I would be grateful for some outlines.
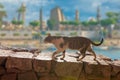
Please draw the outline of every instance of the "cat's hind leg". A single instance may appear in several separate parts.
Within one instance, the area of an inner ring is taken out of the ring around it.
[[[60,50],[55,51],[52,56],[52,59],[54,60],[58,59],[57,58],[55,55],[61,52],[63,52],[63,50],[62,50],[58,49]],[[65,51],[63,57],[64,59],[65,56]]]
[[[65,56],[65,52],[66,52],[64,49],[63,53],[63,57],[59,59],[64,60]]]
[[[86,53],[86,48],[82,49],[80,50],[82,51],[80,51],[82,55],[82,58],[80,55],[79,58],[77,58],[77,61],[80,61],[85,57]],[[80,59],[80,57],[81,57],[81,58]]]
[[[94,51],[93,51],[91,47],[90,47],[86,50],[88,51],[92,53],[93,53],[94,59],[96,62],[96,55]]]

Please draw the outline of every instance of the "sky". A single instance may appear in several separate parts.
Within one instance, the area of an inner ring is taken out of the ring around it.
[[[76,8],[78,11],[79,9],[80,15],[79,17],[81,21],[89,20],[87,19],[91,17],[96,17],[96,10],[97,6],[100,6],[101,12],[101,16],[102,18],[106,18],[105,13],[109,11],[111,11],[120,12],[120,0],[0,0],[0,4],[1,2],[4,6],[4,8],[7,12],[7,16],[4,20],[10,21],[15,17],[18,15],[17,10],[23,2],[26,4],[27,11],[26,12],[26,24],[30,24],[28,23],[34,20],[39,20],[39,13],[41,6],[43,9],[43,20],[45,20],[45,21],[49,19],[50,14],[50,10],[55,7],[58,6],[62,9],[64,15],[67,20],[74,20],[75,18],[75,12]]]

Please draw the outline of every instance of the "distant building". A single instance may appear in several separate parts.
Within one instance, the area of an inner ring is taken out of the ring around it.
[[[101,18],[100,9],[99,5],[97,8],[97,15],[96,16],[98,24],[99,23]]]
[[[79,21],[79,12],[80,11],[76,10],[75,15],[75,20],[78,21]]]
[[[88,19],[88,23],[90,21],[96,22],[96,19],[93,17],[89,17]]]
[[[26,7],[25,3],[22,3],[21,7],[25,10],[22,12],[22,19],[24,22],[25,24],[25,19],[26,15],[25,17],[26,11]]]
[[[42,30],[46,30],[47,28],[46,22],[44,21],[42,21]]]
[[[42,11],[42,7],[40,10],[40,30],[44,29],[43,28],[42,26],[43,26],[42,22],[43,23],[42,17],[43,19]]]
[[[63,14],[61,9],[58,7],[56,7],[52,9],[50,15],[50,20],[53,20],[55,23],[53,27],[55,27],[52,29],[57,30],[59,29],[59,25],[61,21],[65,21],[65,18]]]
[[[22,3],[20,7],[19,7],[17,11],[18,13],[18,21],[22,21],[21,20],[25,23],[26,11],[26,7],[25,3]]]

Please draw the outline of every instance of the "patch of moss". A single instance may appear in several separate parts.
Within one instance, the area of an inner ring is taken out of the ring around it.
[[[2,37],[7,35],[4,33],[1,34]]]
[[[28,36],[28,34],[24,34],[24,36]]]
[[[71,32],[70,35],[73,36],[77,36],[77,32]]]
[[[20,36],[20,34],[18,33],[14,33],[13,36]]]

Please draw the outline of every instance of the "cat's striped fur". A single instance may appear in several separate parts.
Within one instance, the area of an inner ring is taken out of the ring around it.
[[[69,48],[69,49],[78,50],[81,52],[82,56],[82,58],[78,59],[80,58],[77,59],[78,61],[83,59],[85,56],[86,51],[88,51],[92,53],[93,53],[94,57],[94,60],[96,60],[96,55],[94,51],[92,50],[91,45],[98,46],[102,44],[103,42],[103,38],[100,43],[97,44],[93,42],[89,39],[84,37],[66,37],[58,36],[60,37],[54,36],[48,35],[50,36],[47,36],[44,40],[44,42],[49,43],[51,43],[55,45],[57,49],[58,50],[54,52],[52,56],[53,60],[55,57],[54,58],[55,54],[62,52],[63,52],[63,58],[60,59],[64,59],[65,55],[65,50]]]

